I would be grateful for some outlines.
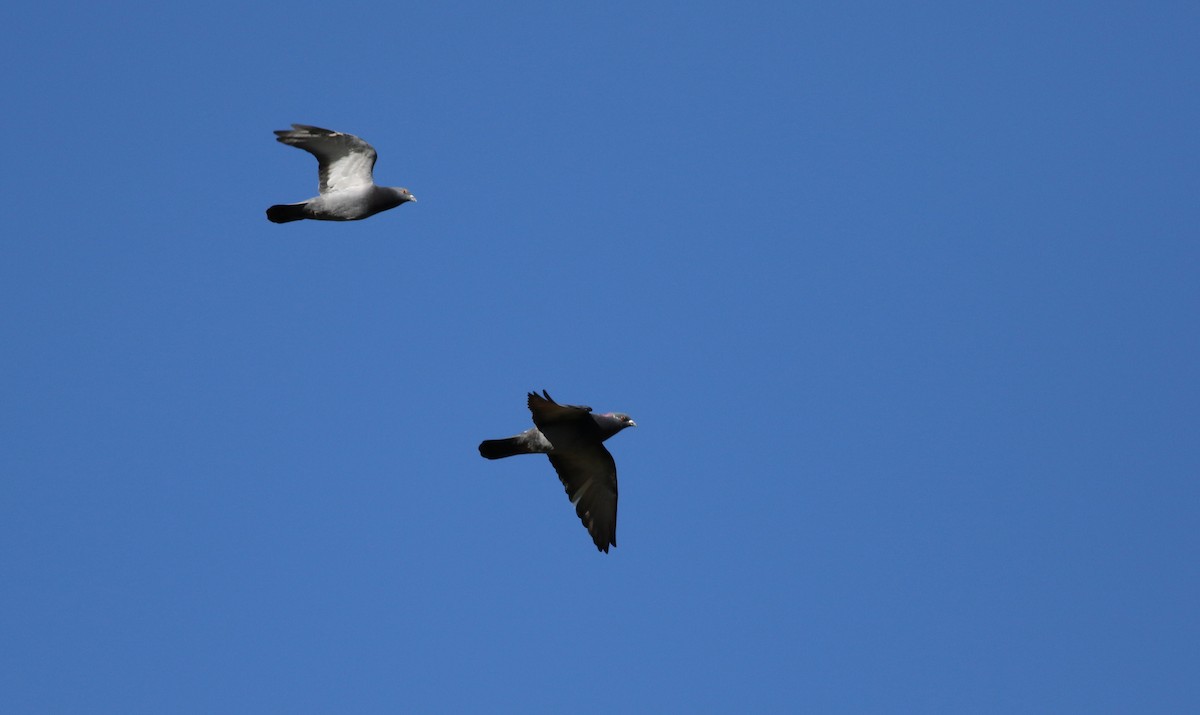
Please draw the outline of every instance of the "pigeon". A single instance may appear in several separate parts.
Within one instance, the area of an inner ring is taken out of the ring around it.
[[[480,455],[488,459],[496,459],[522,454],[546,454],[557,473],[578,515],[599,550],[608,554],[610,545],[616,547],[617,478],[615,461],[602,443],[625,428],[637,426],[633,419],[622,413],[592,414],[592,407],[558,404],[544,390],[542,396],[530,391],[527,402],[535,427],[511,438],[483,441],[479,446]]]
[[[274,205],[266,210],[267,218],[274,223],[283,223],[305,219],[336,221],[360,220],[416,199],[407,189],[377,186],[373,181],[372,172],[377,156],[375,149],[357,136],[308,125],[293,124],[293,130],[275,130],[279,142],[305,150],[314,155],[319,163],[319,196],[300,203]]]

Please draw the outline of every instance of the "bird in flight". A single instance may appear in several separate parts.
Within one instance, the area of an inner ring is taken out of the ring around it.
[[[599,550],[608,553],[610,545],[616,547],[617,478],[615,461],[602,443],[627,427],[636,427],[634,420],[624,413],[592,414],[592,407],[557,404],[544,390],[542,396],[530,391],[527,402],[535,427],[510,438],[483,441],[479,446],[480,455],[491,460],[522,454],[546,454],[557,473],[578,515]]]
[[[302,149],[314,155],[319,163],[319,196],[298,203],[274,205],[266,210],[267,218],[276,224],[306,219],[337,221],[359,220],[417,199],[405,188],[375,186],[372,173],[377,157],[375,149],[357,136],[308,125],[294,124],[292,130],[276,130],[277,141]]]

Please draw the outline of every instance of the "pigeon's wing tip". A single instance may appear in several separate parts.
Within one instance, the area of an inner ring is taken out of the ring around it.
[[[312,135],[329,135],[338,134],[335,131],[311,125],[296,123],[292,123],[290,130],[274,130],[274,133],[279,136],[290,135],[294,135],[298,133]]]
[[[299,124],[293,124],[294,129],[305,131],[313,134],[324,135],[335,135],[340,133],[337,131],[313,125]]]
[[[528,400],[531,402],[538,401],[547,401],[552,404],[556,404],[545,389],[540,395],[536,390],[527,393]]]

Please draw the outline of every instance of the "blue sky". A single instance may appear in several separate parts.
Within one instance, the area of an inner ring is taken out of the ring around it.
[[[1200,708],[1198,573],[1200,168],[1200,11],[1194,3],[630,3],[155,4],[11,6],[0,48],[5,83],[4,260],[0,262],[0,524],[0,711],[16,713],[411,712],[1187,712]],[[485,462],[475,445],[528,427],[525,391],[544,388],[560,400],[630,413],[641,425],[610,440],[622,480],[617,549],[597,553],[543,457]],[[361,222],[269,224],[264,208],[315,194],[315,161],[270,134],[294,121],[359,134],[379,149],[378,181],[410,188],[421,201]]]

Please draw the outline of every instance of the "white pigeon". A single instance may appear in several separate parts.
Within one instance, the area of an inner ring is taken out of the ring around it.
[[[293,130],[276,130],[277,141],[302,149],[314,155],[319,163],[319,195],[303,202],[270,206],[266,212],[268,220],[278,224],[305,219],[336,221],[360,220],[417,199],[405,188],[376,186],[374,182],[372,172],[377,156],[375,149],[357,136],[308,125],[293,124]]]

